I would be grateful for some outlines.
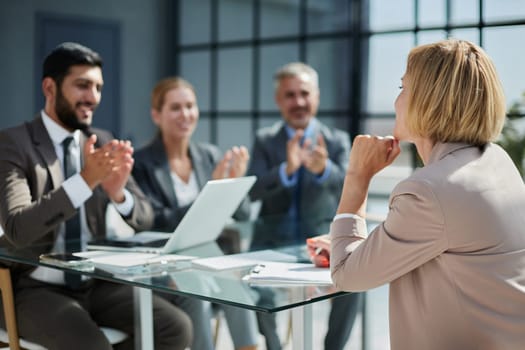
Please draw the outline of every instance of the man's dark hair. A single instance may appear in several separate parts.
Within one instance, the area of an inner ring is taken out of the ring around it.
[[[43,78],[50,77],[60,86],[64,78],[69,72],[70,67],[74,65],[85,65],[102,68],[103,63],[102,59],[98,53],[89,48],[74,42],[65,42],[58,45],[45,59],[43,66]]]

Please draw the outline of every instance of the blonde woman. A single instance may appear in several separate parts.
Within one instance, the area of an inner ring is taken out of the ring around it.
[[[395,102],[396,120],[393,137],[358,136],[354,141],[338,211],[331,225],[330,238],[321,237],[309,242],[311,255],[318,246],[325,249],[324,255],[330,254],[332,278],[338,288],[349,291],[362,291],[390,282],[390,329],[391,349],[521,349],[525,343],[525,186],[516,168],[505,151],[493,142],[501,132],[505,116],[505,104],[503,90],[491,60],[480,47],[465,41],[451,39],[415,48],[410,52],[399,96]],[[390,197],[388,217],[368,236],[366,230],[366,202],[368,187],[372,176],[392,162],[400,152],[398,141],[413,142],[425,165],[395,187]]]

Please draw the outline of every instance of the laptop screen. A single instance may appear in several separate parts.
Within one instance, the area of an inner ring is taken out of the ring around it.
[[[239,206],[256,180],[256,176],[247,176],[245,177],[216,180],[211,180],[207,182],[176,228],[173,233],[169,233],[154,231],[145,231],[137,233],[131,237],[124,239],[106,240],[98,240],[88,243],[88,249],[95,250],[117,250],[138,251],[167,254],[174,253],[187,248],[215,241],[225,226]]]
[[[170,253],[201,244],[215,241],[220,234],[225,225],[232,216],[239,206],[256,180],[256,176],[248,176],[243,177],[208,181],[201,191],[196,199],[182,219],[163,249],[163,253]]]

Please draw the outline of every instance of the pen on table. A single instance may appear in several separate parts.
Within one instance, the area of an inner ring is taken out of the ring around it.
[[[252,268],[251,273],[256,274],[260,273],[263,268],[264,270],[265,266],[264,264],[258,264]]]
[[[318,262],[320,267],[329,267],[329,261],[327,257],[323,255],[321,255],[321,253],[324,249],[321,247],[317,247],[314,252],[315,255],[313,256],[320,256],[321,260],[319,261]]]

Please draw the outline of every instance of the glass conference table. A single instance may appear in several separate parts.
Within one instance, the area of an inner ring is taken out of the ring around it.
[[[215,271],[194,267],[190,264],[175,265],[168,268],[151,273],[116,275],[111,274],[103,270],[83,271],[73,268],[65,268],[40,262],[38,256],[26,249],[12,249],[0,248],[0,260],[39,266],[44,266],[77,272],[91,277],[129,285],[134,288],[136,336],[136,349],[153,349],[152,291],[157,291],[176,294],[209,301],[220,304],[226,304],[258,312],[273,313],[285,310],[291,310],[292,326],[292,339],[293,349],[312,349],[312,336],[313,332],[312,319],[312,304],[318,301],[324,300],[345,294],[335,291],[331,286],[311,285],[288,286],[265,285],[252,286],[241,278],[250,272],[251,268],[243,267],[231,270]],[[216,243],[212,243],[209,247],[201,247],[181,254],[205,257],[213,256],[217,249]],[[305,247],[296,245],[278,250],[297,256],[300,261],[305,261]],[[258,303],[260,292],[269,292],[275,294],[274,305],[262,305]]]

